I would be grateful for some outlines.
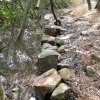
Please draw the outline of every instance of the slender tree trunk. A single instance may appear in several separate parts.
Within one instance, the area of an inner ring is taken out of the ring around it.
[[[96,9],[99,11],[100,11],[100,0],[98,0],[96,5],[95,8]]]
[[[61,26],[61,22],[57,17],[54,11],[54,5],[53,0],[50,0],[51,10],[55,20],[54,24],[58,26]],[[60,33],[60,29],[56,29],[56,36],[57,34],[60,35],[61,31]]]
[[[21,27],[18,38],[17,40],[21,40],[24,34],[24,31],[26,27],[27,17],[29,16],[27,16],[31,6],[32,2],[32,0],[28,2],[26,9],[24,13],[23,19]]]
[[[53,0],[50,0],[51,10],[55,20],[57,21],[53,24],[60,26],[61,26],[61,21],[59,20],[58,19],[54,11],[54,5]]]
[[[90,11],[92,7],[91,5],[91,1],[89,0],[87,0],[88,8]]]

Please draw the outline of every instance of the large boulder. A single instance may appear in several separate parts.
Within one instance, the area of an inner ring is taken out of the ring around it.
[[[53,92],[51,96],[51,100],[65,100],[67,97],[69,93],[70,89],[70,87],[64,83],[60,83],[58,86]]]
[[[46,72],[40,76],[39,75],[36,79],[35,77],[34,84],[34,85],[36,96],[38,99],[39,100],[44,100],[45,96],[49,93],[53,92],[53,91],[57,85],[58,85],[61,80],[61,77],[60,76],[55,69],[52,69]]]
[[[38,63],[37,64],[39,72],[42,73],[47,71],[51,69],[51,68],[55,68],[56,70],[57,67],[58,59],[60,55],[57,51],[53,50],[45,49],[47,50],[42,51],[38,56]]]

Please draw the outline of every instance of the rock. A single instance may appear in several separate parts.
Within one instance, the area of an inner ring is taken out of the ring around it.
[[[38,55],[38,61],[37,65],[40,73],[46,72],[47,71],[51,69],[51,68],[55,68],[56,70],[57,67],[58,59],[60,56],[60,54],[54,50],[51,50],[47,49],[43,51]]]
[[[44,19],[46,21],[48,21],[53,18],[53,15],[49,13],[47,14],[45,14]]]
[[[51,25],[47,26],[45,26],[44,32],[46,35],[55,36],[59,35],[58,31],[59,32],[62,31],[66,31],[66,30],[59,26],[53,25],[49,26]]]
[[[55,36],[56,36],[56,31],[57,33],[56,29],[52,29],[51,27],[45,27],[44,32],[46,35]]]
[[[69,49],[65,49],[65,53],[61,55],[60,59],[60,63],[64,65],[67,65],[67,68],[76,69],[77,66],[74,65],[77,63],[79,63],[77,57],[77,52],[76,54],[75,49],[67,48]],[[76,70],[75,69],[75,71],[76,71]]]
[[[59,47],[58,50],[59,53],[65,53],[65,45],[63,45]]]
[[[69,68],[71,67],[67,64],[62,63],[58,63],[57,65],[59,69],[64,68]]]
[[[91,34],[91,30],[84,30],[86,31],[82,31],[81,34],[81,35],[85,36],[89,36]]]
[[[53,46],[49,49],[57,51],[58,47],[57,46]]]
[[[67,34],[69,35],[61,35],[56,37],[56,41],[55,39],[57,45],[60,46],[66,44],[70,44],[70,40],[71,38],[75,38],[76,37],[72,34]]]
[[[7,84],[7,80],[6,79],[3,75],[0,75],[0,82],[4,83],[2,84]]]
[[[60,37],[57,36],[56,38],[56,42],[57,46],[60,46],[64,44],[64,40]]]
[[[71,69],[66,68],[62,68],[59,72],[59,73],[61,77],[64,81],[73,81],[75,78],[75,71]]]
[[[61,80],[61,76],[59,75],[55,69],[52,69],[48,71],[43,74],[35,79],[34,81],[34,85],[36,96],[38,99],[39,100],[44,100],[44,99],[46,95],[47,94],[53,92],[53,91],[57,85],[58,85]]]
[[[48,41],[49,35],[45,35],[43,34],[41,41],[42,44]]]
[[[45,26],[44,32],[46,35],[55,36],[57,35],[57,31],[56,28],[46,27]]]
[[[96,64],[89,66],[86,67],[86,74],[89,76],[94,76],[96,78],[100,77],[100,63]]]
[[[28,100],[37,100],[33,97],[32,97]]]
[[[47,41],[49,43],[53,45],[55,45],[55,37],[50,36]]]
[[[92,54],[91,57],[91,59],[95,61],[100,62],[100,55]]]
[[[51,100],[65,100],[67,97],[69,93],[70,87],[64,83],[60,83],[58,86],[53,92],[51,96]]]
[[[44,43],[42,46],[42,51],[47,49],[52,50],[57,50],[57,46],[52,46],[52,45],[48,43]]]
[[[0,100],[7,100],[7,99],[4,89],[3,85],[0,81]]]
[[[48,43],[44,43],[42,46],[42,50],[43,48],[44,50],[52,47],[52,45]]]
[[[86,74],[89,76],[93,76],[95,73],[95,69],[91,66],[87,66],[86,69]]]
[[[43,44],[44,43],[48,43],[52,45],[55,45],[55,37],[47,35],[43,35],[42,38],[41,43]]]
[[[55,20],[54,19],[53,14],[47,13],[46,15],[45,13],[44,19],[44,23],[43,21],[44,25],[53,25]]]

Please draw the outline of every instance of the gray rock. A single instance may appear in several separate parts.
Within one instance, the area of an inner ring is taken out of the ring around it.
[[[59,36],[57,36],[56,39],[56,44],[59,46],[63,45],[65,43],[64,39],[63,39]]]
[[[60,76],[55,69],[52,69],[46,72],[40,76],[36,77],[34,80],[34,84],[33,84],[35,89],[36,97],[37,98],[39,99],[37,100],[44,100],[44,99],[46,95],[47,94],[53,92],[53,91],[57,85],[58,85],[61,80],[61,77]]]
[[[46,15],[45,13],[44,20],[46,21],[50,21],[48,20],[53,19],[53,15],[49,13],[47,13]]]
[[[46,35],[55,36],[56,36],[56,31],[57,33],[56,28],[46,27],[45,27],[44,32]]]
[[[44,50],[52,47],[52,45],[48,43],[44,43],[42,46],[42,50],[43,48]]]
[[[60,83],[58,86],[53,92],[51,96],[51,100],[65,100],[67,97],[69,93],[70,87],[64,83]]]
[[[58,63],[57,66],[60,68],[58,69],[66,68],[70,68],[70,66],[69,65],[65,63],[66,64],[62,63]]]
[[[55,44],[55,37],[47,35],[43,35],[42,38],[41,42],[42,44],[45,43],[49,43],[53,45]]]
[[[81,34],[81,35],[85,36],[89,36],[91,34],[91,30],[84,30],[86,31],[82,31]]]
[[[43,34],[41,41],[43,43],[48,41],[49,35],[47,35]]]
[[[74,38],[74,35],[72,34],[67,34],[69,35],[64,36],[66,35],[61,35],[56,37],[56,43],[60,46],[66,44],[70,44],[71,41],[70,41],[73,36]]]
[[[49,43],[53,45],[55,45],[55,37],[50,36],[47,41]]]
[[[6,78],[2,75],[0,75],[0,82],[4,83],[5,85],[7,82]]]
[[[50,26],[50,25],[46,26],[45,25],[44,33],[47,35],[53,36],[57,36],[57,30],[64,31],[66,31],[66,29],[63,29],[63,28],[59,26],[53,25]]]
[[[60,56],[60,55],[57,51],[53,50],[45,49],[47,50],[42,51],[38,56],[38,61],[37,65],[40,73],[46,72],[47,71],[51,69],[51,68],[55,68],[56,70],[57,67],[58,59]]]
[[[75,69],[74,66],[74,61],[76,63],[75,59],[76,61],[76,54],[74,50],[75,49],[67,48],[69,49],[65,49],[65,53],[60,57],[60,63],[67,66],[67,68],[70,68]]]
[[[32,97],[28,100],[37,100],[33,97]]]
[[[42,46],[42,51],[47,50],[45,49],[53,50],[57,50],[57,46],[53,46],[48,43],[44,43]]]

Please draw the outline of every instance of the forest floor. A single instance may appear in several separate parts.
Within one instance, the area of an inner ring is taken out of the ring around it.
[[[78,100],[100,100],[100,73],[99,75],[94,75],[91,77],[87,76],[85,70],[86,66],[95,66],[96,70],[97,70],[99,74],[100,72],[100,13],[95,10],[88,11],[87,12],[85,8],[80,6],[75,8],[69,9],[61,9],[56,12],[58,12],[57,14],[62,23],[62,27],[67,30],[66,31],[61,33],[63,34],[59,36],[61,37],[65,37],[64,40],[64,45],[67,45],[67,47],[72,49],[72,52],[68,53],[70,54],[65,54],[67,53],[61,55],[62,57],[62,63],[68,63],[71,68],[75,69],[76,73],[76,78],[74,83],[72,83],[72,87],[79,96],[77,99]],[[34,79],[33,75],[30,75],[25,78],[21,79],[22,81],[22,85],[27,86],[27,84],[31,85],[32,84]],[[99,60],[98,60],[94,58],[92,60],[91,55],[95,55],[95,56],[99,57]],[[70,58],[74,59],[70,61]],[[71,57],[68,57],[69,56]],[[72,58],[73,57],[75,58]]]
[[[100,73],[100,60],[98,61],[95,59],[91,59],[91,55],[100,56],[100,14],[99,12],[95,10],[87,11],[85,6],[85,8],[81,4],[81,6],[67,10],[66,9],[60,10],[62,13],[62,14],[60,13],[60,17],[62,21],[62,27],[68,30],[62,34],[65,36],[70,36],[69,40],[67,40],[65,41],[65,45],[66,45],[70,48],[75,48],[75,52],[72,52],[72,55],[76,53],[77,51],[77,53],[70,66],[73,66],[76,71],[76,79],[72,86],[79,94],[80,95],[78,99],[76,100],[100,100],[100,76],[97,76],[95,75],[92,77],[87,76],[84,69],[85,69],[86,66],[92,66],[96,68],[96,66],[98,66],[96,70],[98,70],[98,73]],[[66,54],[63,54],[63,61],[61,62],[64,62],[68,61]],[[71,56],[71,53],[70,54]]]

